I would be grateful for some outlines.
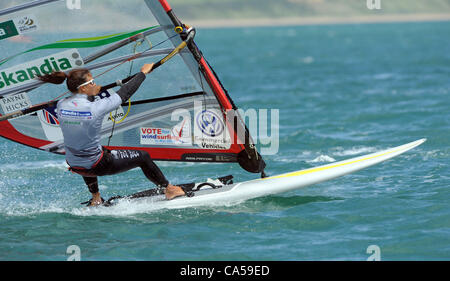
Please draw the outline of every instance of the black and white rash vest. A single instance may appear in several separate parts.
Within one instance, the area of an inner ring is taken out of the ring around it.
[[[122,98],[113,89],[108,90],[109,97],[95,100],[96,101],[89,101],[88,96],[84,94],[74,94],[73,96],[60,100],[57,104],[57,112],[61,130],[63,134],[66,154],[66,161],[72,167],[80,167],[90,169],[102,156],[102,146],[100,145],[101,135],[101,129],[104,117],[112,111],[119,107],[122,102]]]

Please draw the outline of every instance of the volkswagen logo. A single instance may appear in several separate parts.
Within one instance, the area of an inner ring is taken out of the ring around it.
[[[204,134],[208,136],[213,137],[220,135],[223,131],[224,130],[224,126],[222,122],[220,117],[215,112],[208,110],[204,110],[197,116],[196,121],[196,123],[198,127],[202,132]]]

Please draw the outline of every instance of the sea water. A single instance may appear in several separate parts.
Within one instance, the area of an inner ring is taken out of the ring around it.
[[[449,146],[450,126],[450,22],[427,23],[365,24],[273,27],[198,29],[196,41],[215,70],[239,108],[279,112],[278,153],[263,156],[267,163],[266,173],[272,175],[308,168],[370,153],[423,138],[429,139],[426,143],[396,158],[350,175],[295,191],[251,200],[232,205],[171,210],[156,210],[149,204],[124,204],[115,208],[88,209],[79,204],[90,197],[81,177],[68,173],[64,158],[0,139],[0,260],[68,260],[76,250],[82,260],[368,260],[376,249],[378,260],[450,260],[450,150]],[[233,174],[236,181],[250,180],[256,176],[245,172],[236,165],[157,162],[169,180],[175,183]],[[100,178],[100,191],[104,197],[130,193],[152,187],[138,168],[123,174]],[[262,146],[257,136],[258,147]]]

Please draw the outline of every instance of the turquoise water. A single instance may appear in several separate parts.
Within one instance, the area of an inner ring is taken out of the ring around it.
[[[423,138],[429,139],[423,145],[389,161],[344,177],[292,192],[251,200],[232,206],[193,208],[174,210],[155,210],[150,206],[128,206],[111,210],[89,210],[78,205],[89,196],[81,178],[68,173],[62,157],[43,152],[0,139],[0,260],[66,260],[71,256],[65,252],[70,245],[78,245],[82,260],[364,260],[371,256],[366,251],[371,244],[379,247],[382,260],[450,260],[449,160],[450,92],[450,22],[383,24],[257,28],[199,29],[196,40],[237,105],[244,109],[279,109],[279,153],[265,157],[270,175],[317,166],[377,151]],[[182,182],[233,173],[237,182],[254,177],[235,166],[224,165],[169,163],[160,162],[160,167],[172,182]],[[147,189],[149,184],[138,169],[124,174],[101,178],[100,188],[104,197]]]

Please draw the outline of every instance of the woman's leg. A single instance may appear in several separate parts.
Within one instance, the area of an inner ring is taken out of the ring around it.
[[[170,200],[176,197],[185,195],[185,193],[181,187],[175,186],[170,184],[156,164],[152,160],[147,152],[138,150],[114,150],[105,152],[103,158],[96,167],[92,170],[96,176],[112,175],[124,172],[134,168],[140,167],[147,178],[159,187],[164,187],[166,198]]]
[[[120,173],[130,170],[137,167],[141,168],[146,177],[156,185],[163,187],[167,187],[169,183],[162,172],[159,168],[153,161],[150,157],[148,153],[144,151],[134,150],[112,150],[110,153],[110,160],[106,167],[106,174],[109,175]],[[99,176],[102,173],[98,173]],[[100,169],[102,167],[97,167]]]
[[[93,194],[98,192],[99,191],[98,186],[98,181],[97,177],[89,177],[83,176],[83,178],[85,182],[88,187],[89,191]]]

